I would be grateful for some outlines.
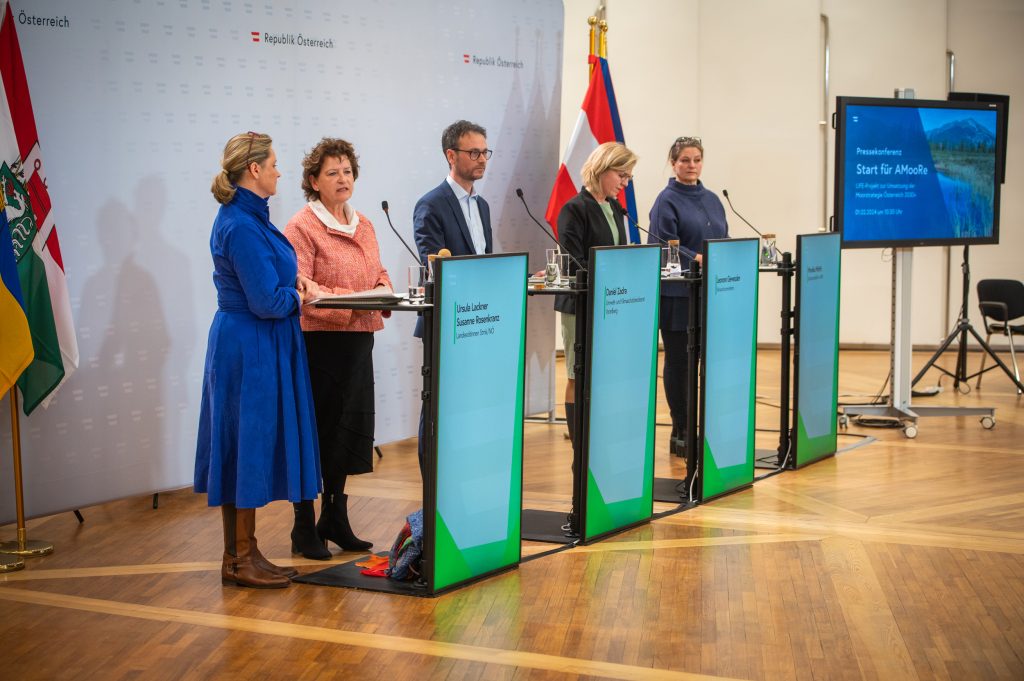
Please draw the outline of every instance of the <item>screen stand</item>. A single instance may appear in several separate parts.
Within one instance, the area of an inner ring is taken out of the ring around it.
[[[983,339],[971,323],[968,314],[968,303],[970,279],[969,246],[964,245],[962,268],[962,301],[957,323],[935,353],[926,363],[915,377],[911,385],[916,385],[954,341],[958,343],[956,367],[954,373],[940,366],[933,367],[938,371],[954,379],[953,388],[963,394],[970,392],[970,380],[991,369],[1001,368],[1015,385],[1019,394],[1024,393],[1024,385]],[[995,364],[987,369],[983,369],[973,374],[967,375],[967,355],[968,333],[973,336],[986,354],[994,360]]]
[[[894,418],[902,421],[904,436],[914,439],[918,434],[917,419],[923,417],[976,415],[982,417],[981,422],[987,429],[994,426],[994,408],[916,407],[911,406],[912,384],[910,377],[912,348],[911,327],[911,293],[913,248],[908,248],[893,248],[890,380],[890,396],[886,406],[843,406],[843,419],[856,415],[880,416]]]
[[[850,416],[868,415],[895,418],[904,423],[903,430],[906,437],[916,437],[918,414],[911,410],[910,400],[911,396],[910,369],[912,344],[910,334],[912,262],[913,251],[909,248],[895,248],[893,252],[891,318],[891,347],[889,381],[891,388],[887,404],[883,406],[865,405],[844,406],[842,423]]]

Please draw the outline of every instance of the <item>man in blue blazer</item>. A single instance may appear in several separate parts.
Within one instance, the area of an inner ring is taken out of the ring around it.
[[[436,254],[445,247],[455,256],[491,253],[493,245],[489,206],[475,191],[474,182],[483,178],[492,151],[487,148],[486,131],[483,127],[465,120],[459,120],[447,127],[442,134],[441,145],[450,169],[449,174],[441,184],[420,198],[414,209],[414,234],[418,252],[424,266],[428,265],[428,255]],[[421,408],[419,428],[418,456],[422,475],[424,460],[423,443],[424,415]],[[414,335],[422,339],[422,317],[417,322]]]
[[[427,256],[446,248],[455,256],[492,253],[492,235],[489,206],[475,191],[474,182],[482,178],[492,151],[487,148],[486,131],[483,127],[461,119],[446,128],[442,135],[442,150],[449,164],[450,172],[443,182],[420,199],[414,209],[414,233],[418,251],[423,264],[427,265]]]

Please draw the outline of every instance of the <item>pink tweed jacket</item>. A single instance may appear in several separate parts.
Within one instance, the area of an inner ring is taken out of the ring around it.
[[[353,236],[328,228],[316,215],[307,204],[292,217],[285,227],[284,233],[296,251],[299,273],[315,281],[324,293],[344,294],[372,289],[379,285],[393,287],[387,272],[381,263],[378,244],[372,223],[358,211],[359,224]],[[304,306],[300,318],[303,331],[325,331],[374,332],[383,329],[382,313],[378,311],[327,309]]]

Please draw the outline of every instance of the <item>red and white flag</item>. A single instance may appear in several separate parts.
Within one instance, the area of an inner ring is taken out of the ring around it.
[[[0,187],[10,228],[19,279],[35,357],[16,382],[22,393],[24,412],[29,415],[38,405],[46,406],[56,390],[78,366],[79,354],[64,269],[29,92],[12,9],[7,0],[0,0],[2,19],[0,26],[0,74],[3,86],[0,90]]]
[[[594,66],[578,119],[558,172],[545,215],[546,219],[557,235],[557,219],[564,203],[580,192],[583,185],[580,172],[584,163],[591,153],[601,144],[614,141],[625,143],[607,60],[591,54],[590,61]],[[625,206],[632,220],[636,222],[636,208],[633,185],[631,181],[618,197]],[[635,227],[630,225],[630,241],[638,241]]]

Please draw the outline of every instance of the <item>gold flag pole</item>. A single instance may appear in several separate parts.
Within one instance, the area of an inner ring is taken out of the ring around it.
[[[591,16],[587,19],[589,27],[589,56],[592,57],[597,54],[597,32],[595,28],[598,21],[597,16]],[[595,64],[588,57],[589,65],[589,69],[588,76],[592,76]]]
[[[0,542],[0,554],[13,554],[17,556],[40,556],[52,553],[54,549],[53,543],[28,539],[25,524],[19,421],[16,387],[12,387],[9,392],[10,398],[15,488],[15,496],[17,520],[17,541]]]
[[[604,59],[607,59],[607,37],[608,25],[606,20],[602,19],[599,23],[600,33],[600,39],[599,56]]]

